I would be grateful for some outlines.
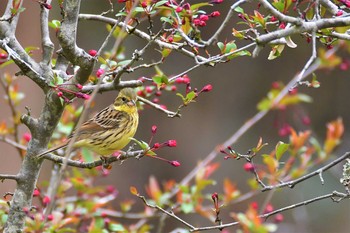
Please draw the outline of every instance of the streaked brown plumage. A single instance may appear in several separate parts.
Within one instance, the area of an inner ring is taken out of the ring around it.
[[[136,132],[138,125],[138,113],[136,105],[137,96],[132,88],[123,88],[120,92],[112,105],[109,106],[97,113],[94,117],[83,123],[80,129],[74,131],[68,139],[67,141],[48,150],[38,155],[41,156],[56,150],[67,146],[74,135],[77,134],[73,147],[77,148],[80,147],[85,147],[103,156],[110,155],[115,151],[123,149],[130,141]]]

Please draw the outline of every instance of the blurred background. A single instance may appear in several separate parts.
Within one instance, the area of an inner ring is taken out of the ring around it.
[[[99,179],[99,184],[112,184],[118,189],[119,195],[113,204],[118,207],[118,201],[130,198],[129,186],[135,186],[142,194],[151,174],[161,182],[171,178],[179,181],[185,176],[214,149],[237,131],[240,126],[257,112],[256,104],[266,95],[274,81],[280,80],[286,83],[300,71],[311,54],[311,46],[300,37],[294,35],[293,39],[298,46],[294,49],[286,48],[282,57],[271,61],[267,60],[270,48],[266,47],[257,58],[245,57],[236,58],[229,63],[210,67],[201,67],[188,74],[191,79],[192,87],[200,88],[207,84],[213,84],[212,92],[202,94],[195,103],[183,109],[181,118],[170,119],[165,115],[149,107],[141,113],[139,127],[135,138],[146,141],[150,138],[152,125],[158,125],[158,132],[154,141],[162,142],[172,138],[177,140],[177,148],[165,148],[159,151],[159,155],[168,159],[181,161],[182,166],[175,168],[160,161],[144,158],[139,161],[130,159],[121,164],[114,164],[110,176]],[[334,70],[321,70],[316,73],[321,85],[319,89],[298,88],[300,92],[304,92],[313,98],[313,103],[286,110],[288,121],[296,130],[312,129],[315,137],[321,141],[325,138],[326,123],[342,116],[345,127],[343,142],[334,155],[339,156],[349,150],[349,113],[350,83],[348,71]],[[319,202],[285,212],[285,220],[276,232],[348,232],[350,225],[349,217],[350,203],[346,201],[337,204],[328,199]],[[275,192],[271,200],[276,209],[329,193],[335,190],[344,191],[339,181],[343,166],[339,165],[324,174],[325,185],[321,185],[320,180],[316,177],[298,185],[293,189],[283,189]],[[274,122],[279,115],[273,111],[251,129],[232,148],[243,153],[254,146],[260,137],[270,145],[264,149],[264,153],[269,153],[280,140],[287,142],[288,138],[278,136],[278,129],[274,127]],[[23,46],[40,46],[39,7],[35,1],[25,1],[23,6],[27,9],[21,14],[17,34],[18,39]],[[221,154],[215,161],[222,164],[213,177],[218,183],[210,188],[210,192],[222,192],[222,180],[227,177],[236,183],[242,194],[250,189],[245,181],[253,175],[246,172],[242,168],[244,161],[224,160]],[[81,21],[78,30],[78,45],[86,50],[99,48],[107,33],[105,24],[92,21]],[[32,116],[37,117],[40,113],[44,97],[43,92],[32,82],[22,75],[19,82],[19,87],[27,95],[19,109],[24,113],[24,106],[29,106],[32,110]],[[0,173],[16,174],[21,164],[16,150],[7,144],[0,142],[1,154]],[[178,74],[193,66],[193,61],[181,55],[173,53],[160,68],[169,76]],[[221,23],[232,1],[225,2],[207,10],[209,11],[220,10],[221,16],[208,22],[203,38],[208,38]],[[84,0],[81,13],[100,13],[108,9],[108,1]],[[90,110],[90,116],[111,103],[117,93],[112,91],[96,97],[96,106]],[[126,48],[126,56],[130,57],[134,49],[141,49],[145,42],[131,35],[124,44]],[[175,110],[182,100],[172,93],[166,93],[161,98],[161,104],[165,104],[169,110]],[[5,93],[0,88],[0,120],[11,124],[10,111],[3,97]],[[122,76],[123,80],[137,79],[142,76],[151,77],[154,73],[154,69],[146,69]],[[221,213],[224,222],[231,221],[228,213],[232,211],[244,210],[248,202],[236,206],[232,205]],[[212,225],[205,219],[195,214],[184,218],[190,220],[191,224],[201,226]],[[0,194],[14,191],[14,181],[4,181],[0,186]],[[49,162],[45,162],[40,180],[47,180],[53,165]],[[157,52],[147,52],[144,61],[154,61],[160,58]],[[50,19],[61,19],[54,1]],[[226,32],[222,33],[220,40],[232,40],[231,30],[229,26]],[[310,116],[311,126],[301,125],[300,116]],[[262,203],[270,193],[262,193],[252,200]],[[19,70],[13,65],[10,69],[0,69],[0,76],[4,75],[5,70],[13,74]],[[6,1],[0,1],[0,10],[2,15]],[[40,60],[40,50],[36,50],[33,57]],[[22,134],[28,131],[24,125],[21,129]],[[236,41],[240,47],[247,42]],[[135,200],[140,208],[143,204],[139,200]],[[56,37],[52,34],[53,40],[57,46]],[[236,232],[232,227],[228,232]],[[178,89],[184,94],[184,89]],[[173,229],[170,225],[168,230]]]

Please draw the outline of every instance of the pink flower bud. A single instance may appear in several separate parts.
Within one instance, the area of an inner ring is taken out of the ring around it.
[[[205,21],[209,20],[209,19],[208,15],[202,14],[204,15],[200,15],[199,19],[203,21]]]
[[[248,172],[250,172],[254,171],[254,167],[253,164],[252,164],[248,162],[244,164],[243,169]]]
[[[7,59],[8,58],[8,54],[4,53],[0,53],[0,59]]]
[[[213,17],[219,17],[220,16],[220,12],[219,11],[215,11],[213,12],[208,16]]]
[[[44,205],[48,205],[51,201],[50,197],[48,196],[44,196],[43,200],[42,200]]]
[[[214,192],[211,196],[214,202],[216,202],[218,199],[218,193],[216,192]]]
[[[171,43],[175,40],[174,39],[173,36],[169,36],[168,38],[168,42]]]
[[[281,24],[280,22],[279,28],[281,29],[285,29],[286,25],[283,21]]]
[[[100,69],[97,70],[96,74],[97,78],[100,78],[101,76],[105,71],[104,70],[100,68]]]
[[[252,208],[256,210],[258,209],[258,203],[256,202],[252,202],[251,205]]]
[[[97,55],[97,51],[92,49],[93,50],[90,50],[88,51],[89,55],[93,56],[93,57]]]
[[[76,87],[80,90],[84,87],[80,84],[76,84]]]
[[[302,119],[302,123],[305,125],[310,125],[311,124],[311,120],[309,116],[304,116]]]
[[[212,90],[212,86],[213,85],[209,84],[205,86],[204,86],[200,92],[208,92]]]
[[[174,81],[179,84],[183,83],[183,78],[181,77],[178,78]]]
[[[152,133],[155,134],[157,131],[157,126],[155,125],[154,124],[151,128]]]
[[[276,22],[278,20],[277,17],[273,16],[270,18],[270,22]]]
[[[52,7],[50,4],[46,3],[42,3],[43,7],[49,10],[53,8]]]
[[[153,148],[156,149],[160,148],[160,143],[154,143]]]
[[[197,18],[193,20],[194,25],[197,26],[200,24],[201,20]]]
[[[183,8],[179,6],[176,8],[176,12],[179,13],[183,11]]]
[[[279,213],[275,215],[274,220],[275,223],[279,223],[283,221],[284,219],[284,218],[283,214]]]
[[[150,86],[146,86],[145,91],[148,93],[152,93],[153,92],[153,88]]]
[[[167,145],[167,146],[172,147],[176,147],[177,145],[177,141],[175,140],[168,140]]]
[[[146,8],[147,7],[147,3],[148,2],[144,1],[141,3],[142,8]]]
[[[37,189],[36,188],[33,192],[33,197],[36,197],[40,195],[40,191]]]
[[[187,74],[186,74],[182,76],[183,80],[184,85],[185,84],[189,84],[190,83],[190,79]]]
[[[280,83],[278,82],[273,82],[272,85],[271,85],[273,89],[279,89],[280,87]]]
[[[54,218],[55,217],[51,214],[50,213],[47,217],[48,222],[49,221],[52,221]]]
[[[219,4],[223,2],[223,0],[212,0],[211,3],[215,4]]]
[[[23,137],[24,141],[29,142],[31,139],[31,134],[27,132],[23,134]]]
[[[181,165],[180,162],[173,160],[175,161],[169,161],[170,164],[175,167],[179,167]]]
[[[75,93],[75,94],[77,98],[81,98],[87,100],[91,97],[87,94],[81,93],[82,92],[79,92]]]
[[[272,205],[271,204],[267,204],[265,208],[264,213],[269,213],[273,211],[274,209]]]
[[[198,26],[202,27],[206,26],[206,22],[204,21],[200,21],[198,25]]]
[[[58,97],[62,97],[63,96],[63,92],[59,91],[61,92],[57,92]]]
[[[106,187],[106,191],[109,193],[112,193],[116,191],[116,189],[113,185],[109,185]]]

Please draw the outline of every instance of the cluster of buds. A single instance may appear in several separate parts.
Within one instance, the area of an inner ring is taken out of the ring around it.
[[[153,152],[163,147],[176,147],[177,145],[177,141],[172,139],[162,143],[157,143],[159,142],[154,143],[153,146],[145,151],[145,154],[152,158],[160,160],[166,162],[175,167],[177,167],[181,165],[180,162],[179,162],[175,160],[168,160],[164,158],[156,156],[157,155]],[[152,134],[150,139],[148,145],[151,145],[154,137],[157,131],[157,126],[155,125],[154,124],[151,128],[151,132]]]
[[[193,24],[196,26],[203,27],[207,25],[207,23],[206,23],[209,19],[211,17],[216,17],[220,16],[220,12],[219,11],[215,11],[211,13],[207,15],[208,14],[203,14],[198,16],[198,17],[193,20]]]
[[[223,153],[225,155],[224,159],[226,160],[230,158],[234,159],[238,159],[240,158],[238,153],[235,152],[231,147],[232,146],[228,146],[226,149],[222,148],[220,149],[220,153]],[[225,150],[227,149],[228,151]]]
[[[88,94],[82,93],[80,90],[84,87],[80,84],[70,84],[72,85],[73,85],[80,91],[75,91],[68,89],[62,86],[70,85],[68,84],[63,84],[65,85],[58,85],[53,88],[56,90],[57,96],[63,99],[65,103],[70,103],[71,101],[69,98],[64,95],[64,93],[67,93],[73,95],[78,98],[85,99],[83,100],[87,100],[91,97]]]

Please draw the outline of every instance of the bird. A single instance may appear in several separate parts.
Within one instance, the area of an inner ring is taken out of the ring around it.
[[[114,152],[123,149],[130,141],[137,131],[139,119],[138,111],[136,106],[137,96],[135,92],[132,88],[125,88],[120,91],[113,104],[110,105],[99,112],[90,119],[83,123],[79,129],[75,129],[66,141],[37,155],[40,158],[49,153],[68,146],[73,137],[76,137],[72,148],[79,148],[84,147],[104,157],[110,155]]]

